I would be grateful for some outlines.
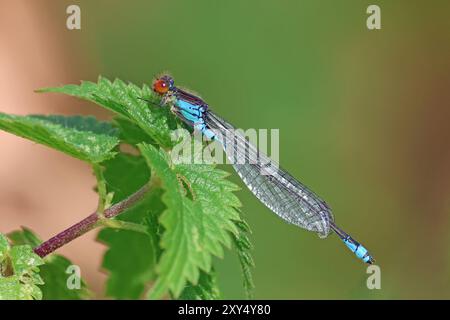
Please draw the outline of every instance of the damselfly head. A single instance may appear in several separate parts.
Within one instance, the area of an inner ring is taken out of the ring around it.
[[[165,75],[156,79],[153,83],[153,90],[157,93],[161,95],[162,95],[166,94],[169,90],[173,89],[174,85],[174,80],[169,76]]]

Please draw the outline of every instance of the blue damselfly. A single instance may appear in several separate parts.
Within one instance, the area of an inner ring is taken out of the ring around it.
[[[190,126],[199,131],[209,139],[218,141],[223,147],[227,156],[232,159],[233,167],[246,185],[257,198],[270,209],[284,220],[301,228],[318,233],[322,237],[326,237],[333,230],[350,250],[359,258],[367,263],[372,264],[374,259],[364,247],[336,225],[330,207],[318,196],[261,152],[254,146],[230,124],[210,110],[208,104],[199,97],[175,86],[174,81],[170,76],[165,75],[156,79],[153,84],[153,90],[161,96],[161,106],[169,106],[174,114]]]

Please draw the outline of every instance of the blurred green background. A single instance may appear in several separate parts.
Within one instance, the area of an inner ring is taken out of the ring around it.
[[[337,223],[365,245],[375,257],[381,269],[382,290],[368,290],[366,286],[366,266],[351,255],[334,234],[323,241],[313,234],[287,224],[269,211],[245,188],[239,194],[244,206],[243,212],[253,231],[256,291],[255,299],[369,299],[450,298],[449,264],[450,160],[450,26],[448,1],[275,0],[69,1],[46,2],[49,17],[62,26],[62,38],[67,47],[67,61],[73,61],[68,72],[73,82],[96,79],[99,74],[137,83],[150,83],[154,75],[167,70],[173,75],[178,84],[199,92],[215,111],[236,126],[243,128],[280,128],[280,161],[282,166],[324,198],[333,209]],[[218,275],[224,298],[244,297],[237,258],[229,253],[224,260],[217,260]],[[70,3],[81,6],[82,30],[73,32],[65,29],[65,9]],[[369,31],[366,26],[366,9],[371,3],[381,6],[382,30]],[[43,86],[53,86],[59,83],[47,83]]]

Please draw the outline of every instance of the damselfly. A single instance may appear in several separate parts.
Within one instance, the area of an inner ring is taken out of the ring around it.
[[[322,237],[326,237],[333,230],[350,250],[359,258],[367,263],[372,264],[374,259],[365,248],[336,225],[330,207],[318,196],[280,167],[248,141],[243,134],[235,130],[233,126],[212,112],[207,103],[197,96],[175,86],[174,81],[170,76],[165,75],[155,80],[153,84],[153,90],[161,96],[161,106],[169,106],[174,114],[190,126],[199,131],[209,139],[218,141],[223,147],[227,156],[232,159],[233,167],[243,181],[255,196],[270,209],[287,222],[317,233]]]

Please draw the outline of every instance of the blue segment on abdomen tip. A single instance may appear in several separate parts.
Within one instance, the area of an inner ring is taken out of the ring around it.
[[[366,248],[365,248],[361,245],[360,244],[355,252],[355,254],[358,258],[362,259],[367,253],[368,252]]]
[[[371,263],[371,257],[366,248],[349,237],[347,238],[342,239],[346,246],[360,259],[367,263]]]
[[[353,252],[354,252],[358,249],[357,248],[356,244],[347,240],[343,240],[346,246]]]

